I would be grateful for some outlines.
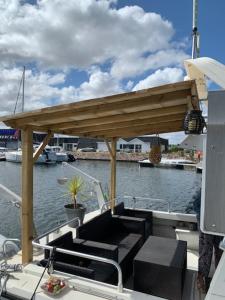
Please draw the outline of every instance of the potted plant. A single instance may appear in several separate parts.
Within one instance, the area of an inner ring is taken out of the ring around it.
[[[71,197],[72,203],[67,204],[63,207],[65,207],[65,210],[68,220],[71,220],[75,218],[75,217],[79,217],[79,218],[82,225],[86,209],[83,205],[77,202],[77,197],[79,192],[80,193],[84,187],[84,183],[81,177],[77,176],[75,176],[69,181],[68,186],[68,193]],[[76,227],[77,222],[73,222],[68,226],[72,227]]]

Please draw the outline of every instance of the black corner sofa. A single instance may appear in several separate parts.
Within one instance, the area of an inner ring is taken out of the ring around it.
[[[84,253],[106,258],[111,259],[119,263],[123,274],[123,282],[132,274],[133,260],[135,256],[143,244],[146,238],[146,234],[152,230],[149,227],[151,217],[137,213],[137,216],[123,215],[122,210],[123,205],[119,205],[115,207],[117,215],[112,215],[110,210],[108,210],[102,214],[97,216],[84,224],[77,228],[77,237],[73,239],[71,231],[47,244],[53,246]],[[56,252],[53,265],[56,270],[112,284],[116,284],[118,279],[116,269],[114,266],[104,263],[82,258]],[[39,263],[43,266],[46,266],[50,254],[49,250],[45,250],[45,258]],[[149,224],[146,227],[146,219],[148,219]],[[127,210],[124,209],[124,214],[127,214]]]

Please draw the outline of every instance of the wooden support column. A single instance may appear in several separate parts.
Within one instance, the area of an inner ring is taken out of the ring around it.
[[[40,145],[36,151],[33,155],[33,162],[34,164],[44,149],[45,147],[46,146],[53,135],[53,134],[50,130],[47,135],[45,137],[43,141]]]
[[[30,262],[33,258],[32,239],[33,241],[33,132],[30,128],[22,129],[22,222],[21,227],[22,225],[22,263],[25,264]]]
[[[117,140],[116,138],[112,138],[111,143],[111,178],[110,199],[110,203],[111,209],[113,211],[115,206],[116,192],[116,150]]]

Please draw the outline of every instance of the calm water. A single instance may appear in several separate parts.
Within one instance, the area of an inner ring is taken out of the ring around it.
[[[184,212],[196,189],[200,186],[201,176],[192,171],[188,171],[171,169],[147,168],[139,168],[138,164],[134,163],[117,163],[117,194],[120,199],[125,199],[126,204],[133,206],[132,200],[123,197],[128,195],[146,197],[165,199],[170,203],[171,211]],[[69,195],[67,195],[66,187],[58,184],[56,179],[64,177],[70,177],[78,174],[70,168],[59,165],[51,166],[34,166],[34,217],[38,233],[42,233],[55,226],[60,222],[66,219],[64,212],[63,205],[69,201]],[[0,233],[8,237],[16,237],[20,236],[20,230],[19,211],[9,203],[9,197],[4,192],[0,191]],[[0,162],[0,182],[16,193],[20,194],[21,170],[21,165],[8,162]],[[110,170],[108,162],[80,161],[73,164],[82,170],[101,181],[104,189],[107,192]],[[95,195],[89,185],[86,185],[86,195],[90,199],[85,201],[88,211],[92,211],[98,207]],[[157,202],[151,202],[148,200],[139,200],[135,206],[164,210],[168,209],[165,203]]]

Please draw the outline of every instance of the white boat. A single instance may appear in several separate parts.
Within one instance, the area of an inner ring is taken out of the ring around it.
[[[3,147],[0,147],[0,161],[5,161],[6,159],[5,153],[7,152],[7,148]]]
[[[162,158],[161,162],[160,163],[155,165],[152,163],[151,163],[149,159],[142,160],[138,161],[140,167],[164,167],[169,168],[184,169],[185,167],[194,166],[195,164],[196,163],[190,160],[184,159],[170,159]]]
[[[50,153],[54,153],[56,156],[56,161],[59,162],[67,162],[69,161],[69,157],[67,153],[63,151],[62,147],[58,146],[46,146],[45,149],[46,152],[50,154]]]
[[[44,153],[40,155],[35,163],[38,164],[52,164],[56,163],[57,158],[55,153],[53,152],[49,153]],[[19,150],[11,151],[5,153],[6,161],[18,163],[21,163],[22,161],[22,151],[21,149],[17,149]]]

